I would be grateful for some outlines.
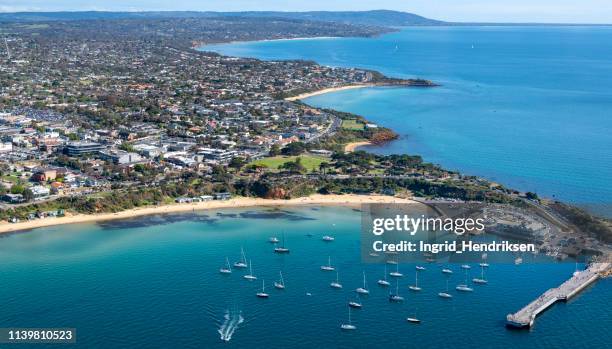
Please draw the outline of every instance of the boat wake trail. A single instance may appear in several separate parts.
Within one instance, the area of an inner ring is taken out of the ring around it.
[[[223,322],[218,330],[221,340],[226,341],[226,342],[230,341],[235,331],[237,330],[238,326],[244,322],[244,319],[241,312],[231,312],[227,309],[224,316],[224,320]]]

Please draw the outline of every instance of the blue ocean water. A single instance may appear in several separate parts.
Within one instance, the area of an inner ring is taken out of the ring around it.
[[[539,317],[534,328],[528,331],[515,331],[504,328],[505,315],[518,309],[547,289],[563,282],[574,270],[574,263],[530,264],[528,255],[522,265],[507,264],[491,265],[488,275],[489,284],[475,287],[474,293],[458,293],[452,288],[463,280],[458,264],[450,266],[456,271],[449,281],[454,299],[444,300],[436,295],[446,287],[442,266],[429,264],[418,280],[423,292],[410,292],[407,286],[413,283],[414,265],[401,265],[400,269],[406,276],[399,281],[400,293],[407,300],[402,304],[388,303],[388,290],[380,288],[375,281],[383,276],[383,265],[364,265],[360,263],[360,214],[353,209],[338,207],[295,207],[287,209],[230,210],[146,217],[123,221],[53,227],[3,236],[0,240],[0,301],[0,327],[76,327],[78,348],[327,348],[384,347],[559,348],[569,346],[584,348],[606,348],[612,339],[609,301],[612,279],[602,280],[569,302],[556,305]],[[371,294],[362,299],[363,310],[353,311],[352,318],[357,330],[351,333],[342,332],[339,327],[348,317],[347,302],[355,297],[354,289],[361,286],[363,270],[366,274]],[[242,278],[245,272],[236,271],[226,277],[218,272],[228,256],[231,263],[239,259],[242,246],[259,280],[250,282]],[[289,255],[274,254],[267,237],[284,233]],[[331,289],[328,284],[336,278],[334,272],[322,272],[319,267],[327,262],[328,255],[338,269],[342,290]],[[286,289],[280,292],[271,286],[283,271]],[[270,299],[256,298],[264,278]],[[404,318],[416,315],[423,321],[418,325],[408,324]],[[335,235],[335,242],[325,243],[320,239],[325,234]],[[41,348],[46,346],[37,344],[23,347]]]
[[[470,174],[483,176],[513,188],[537,192],[542,196],[559,198],[583,205],[600,205],[605,207],[591,207],[612,213],[609,203],[612,196],[612,92],[612,27],[433,27],[429,28],[409,28],[376,38],[352,38],[254,42],[207,46],[202,50],[212,50],[228,55],[255,57],[263,59],[311,59],[325,65],[374,69],[394,77],[420,77],[430,79],[444,86],[432,89],[378,88],[351,90],[316,96],[306,100],[311,104],[356,113],[398,132],[402,138],[383,147],[371,147],[367,150],[379,153],[408,153],[421,155],[428,161]]]

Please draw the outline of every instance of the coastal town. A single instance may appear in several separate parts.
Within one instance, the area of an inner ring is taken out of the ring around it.
[[[288,199],[316,194],[377,194],[402,197],[528,204],[553,215],[549,206],[544,207],[534,193],[521,193],[484,179],[449,171],[411,155],[378,155],[352,150],[354,144],[379,144],[398,137],[392,131],[354,114],[316,108],[302,103],[300,98],[311,92],[366,86],[434,88],[436,83],[420,79],[393,79],[371,70],[328,67],[305,61],[267,61],[223,56],[206,51],[206,44],[231,41],[328,36],[373,36],[392,29],[371,26],[327,25],[305,21],[246,19],[184,19],[122,20],[21,23],[6,23],[0,30],[3,42],[0,49],[0,219],[14,223],[76,213],[85,214],[116,212],[136,207],[230,199],[235,196],[274,199]],[[594,237],[609,239],[609,226],[574,210],[564,209],[595,230]],[[589,249],[595,250],[597,243],[590,241]]]
[[[114,189],[152,184],[178,178],[187,172],[210,178],[213,171],[231,167],[238,168],[279,151],[289,144],[311,145],[335,134],[344,122],[338,116],[291,101],[285,101],[282,96],[335,87],[359,84],[427,84],[427,81],[404,81],[385,78],[372,71],[324,67],[308,62],[269,62],[221,56],[194,50],[182,35],[174,38],[173,45],[143,40],[137,24],[127,21],[124,26],[134,32],[121,32],[125,39],[110,36],[101,40],[90,36],[92,23],[8,25],[1,64],[0,127],[2,162],[2,193],[6,208],[66,196],[85,196]],[[224,23],[232,28],[235,36],[227,37],[222,30],[207,39],[211,42],[245,38],[254,23],[239,23],[229,20]],[[370,29],[355,28],[351,31],[331,27],[317,30],[332,31],[337,35],[369,35]],[[161,28],[186,28],[191,22],[177,21],[157,21],[150,23]],[[288,22],[283,36],[297,35],[308,27],[293,29]],[[328,158],[333,152],[323,149],[310,149],[313,154]],[[266,38],[275,36],[277,28],[264,30],[259,35]],[[376,129],[378,125],[353,122],[349,126]],[[203,26],[218,26],[219,21],[201,21]]]

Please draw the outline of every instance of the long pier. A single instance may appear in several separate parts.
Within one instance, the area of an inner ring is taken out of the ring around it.
[[[533,326],[537,316],[542,312],[558,301],[566,301],[597,280],[602,275],[609,273],[612,267],[612,263],[593,263],[584,271],[575,272],[573,276],[558,287],[549,289],[536,299],[514,314],[508,314],[506,320],[509,327],[526,328]]]

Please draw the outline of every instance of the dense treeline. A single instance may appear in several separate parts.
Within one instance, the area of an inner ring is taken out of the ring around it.
[[[562,215],[566,219],[582,231],[590,234],[598,239],[608,243],[612,242],[612,224],[609,220],[605,220],[595,217],[582,209],[559,202],[556,201],[550,204],[549,206]]]

